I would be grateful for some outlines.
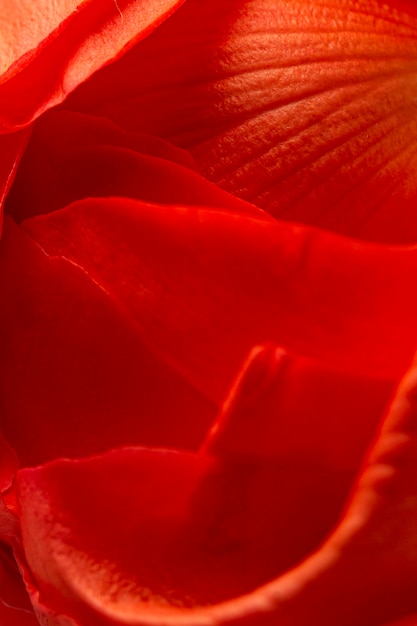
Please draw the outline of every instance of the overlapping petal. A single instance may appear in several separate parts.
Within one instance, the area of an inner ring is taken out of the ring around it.
[[[283,459],[285,463],[294,458],[302,466],[304,462],[328,465],[336,471],[356,472],[362,461],[364,452],[375,435],[375,431],[392,393],[392,383],[387,380],[339,370],[326,363],[307,358],[301,355],[288,353],[281,347],[268,345],[255,347],[244,362],[226,401],[207,434],[201,448],[204,453],[236,460],[240,462],[260,459],[264,462],[273,459]]]
[[[114,300],[78,267],[64,259],[49,257],[8,218],[1,244],[0,276],[1,294],[0,324],[1,344],[0,370],[1,416],[2,431],[16,451],[23,465],[36,464],[58,456],[78,456],[95,453],[118,445],[147,444],[186,447],[198,445],[215,413],[213,405],[174,369],[149,349]]]
[[[40,623],[50,626],[215,626],[223,625],[268,626],[414,626],[416,619],[416,368],[402,382],[381,431],[377,427],[417,346],[416,139],[417,10],[411,0],[281,0],[186,0],[168,0],[56,2],[6,2],[0,21],[0,46],[6,70],[0,79],[0,205],[6,197],[8,217],[0,250],[0,492],[0,568],[0,619],[14,626],[33,626],[22,577]],[[57,110],[34,119],[132,46],[124,57],[95,74]],[[379,243],[368,243],[293,223],[298,221]],[[18,471],[17,492],[13,481],[18,463],[40,467]],[[225,403],[217,411],[235,374],[240,372]],[[6,134],[33,122],[33,129]],[[36,11],[36,29],[28,28]]]
[[[249,350],[255,345],[270,341],[301,354],[331,363],[335,367],[396,380],[406,368],[417,343],[415,274],[417,263],[417,249],[363,244],[318,230],[251,217],[243,214],[192,207],[154,205],[123,198],[85,199],[59,211],[25,221],[23,227],[49,255],[62,255],[84,268],[88,274],[108,291],[140,329],[141,334],[152,347],[174,362],[198,388],[218,402],[223,398],[229,384]]]
[[[417,241],[415,210],[417,191],[415,142],[417,134],[415,110],[417,59],[417,13],[412,2],[346,1],[241,0],[190,0],[166,23],[119,62],[94,77],[82,87],[68,106],[103,113],[132,128],[164,136],[191,150],[204,174],[222,187],[284,219],[301,221],[370,240],[401,243]]]
[[[62,454],[86,454],[124,443],[198,447],[242,359],[254,344],[272,341],[304,356],[291,360],[281,379],[272,378],[266,394],[255,397],[250,409],[256,416],[261,408],[277,416],[277,422],[259,423],[258,435],[240,437],[246,428],[238,425],[230,450],[249,442],[268,454],[309,456],[325,459],[336,468],[357,468],[395,383],[408,363],[417,340],[414,320],[417,304],[414,287],[416,248],[391,248],[360,243],[310,229],[285,225],[239,213],[192,207],[162,206],[121,198],[83,200],[59,211],[27,220],[22,224],[30,239],[10,222],[5,240],[3,287],[10,311],[31,308],[30,322],[24,313],[14,314],[14,331],[6,333],[3,371],[4,425],[8,438],[28,462],[36,452],[37,462]],[[36,451],[31,448],[30,423],[34,416],[42,439]],[[153,381],[167,392],[152,401]],[[17,394],[13,381],[19,371],[24,384]],[[111,427],[115,414],[120,415],[117,440]],[[73,424],[68,435],[61,425],[67,422]],[[103,344],[109,359],[102,363]],[[104,385],[107,393],[102,396],[103,380],[115,381]],[[68,335],[72,318],[77,326]],[[88,345],[89,360],[81,357]],[[16,266],[16,258],[26,259]]]
[[[2,13],[0,19],[0,52],[2,63],[0,82],[0,132],[7,132],[26,125],[46,109],[61,102],[73,89],[105,64],[117,57],[141,38],[145,37],[180,5],[183,0],[134,0],[94,0],[54,2],[50,0],[21,0],[17,3],[12,0],[5,0],[2,5]]]
[[[281,458],[280,453],[264,455],[262,450],[241,450],[241,456],[207,444],[200,455],[170,451],[128,448],[85,461],[57,461],[41,468],[19,471],[18,492],[25,553],[44,602],[52,613],[75,617],[77,624],[140,622],[142,618],[166,621],[172,608],[192,609],[237,597],[274,577],[317,545],[335,521],[352,474],[328,469],[314,458],[293,456]],[[269,350],[261,349],[244,367],[230,399],[225,403],[222,419],[226,418],[231,404],[245,406],[248,394],[264,392],[264,377],[270,378]],[[241,425],[255,434],[269,424],[278,429],[273,402],[259,407],[260,424],[241,413]],[[220,436],[225,445],[232,442],[234,434],[223,429]],[[306,405],[305,421],[313,417],[314,401]],[[281,434],[291,427],[284,419],[281,424]],[[308,529],[304,524],[304,515],[311,517]],[[287,382],[276,379],[278,385]]]
[[[307,449],[341,467],[356,467],[395,382],[410,357],[414,324],[415,293],[412,289],[414,250],[376,248],[380,255],[375,259],[366,245],[359,248],[334,236],[297,228],[291,229],[243,214],[205,209],[152,205],[120,198],[87,200],[56,212],[24,221],[23,225],[30,238],[9,219],[2,244],[1,288],[4,300],[1,367],[2,419],[4,431],[24,463],[37,463],[56,456],[90,454],[122,443],[198,447],[244,355],[254,344],[273,340],[311,358],[292,360],[283,385],[270,386],[269,409],[287,416],[286,436],[280,435],[273,453],[300,454]],[[409,322],[402,339],[392,322],[396,315]],[[322,300],[328,283],[339,286],[338,297]],[[387,268],[383,281],[374,282],[375,265]],[[311,420],[306,422],[304,397],[309,397]],[[257,445],[269,449],[268,437],[262,436]],[[40,437],[37,447],[31,445],[34,428]],[[404,279],[400,285],[395,279],[399,267]],[[331,251],[328,261],[320,247]]]
[[[96,624],[175,625],[249,624],[254,626],[332,624],[370,626],[416,611],[415,587],[417,574],[415,554],[415,402],[416,376],[413,368],[401,385],[355,489],[352,500],[338,528],[321,547],[299,565],[272,581],[256,589],[265,577],[270,579],[281,555],[312,529],[302,523],[305,518],[322,518],[335,503],[332,497],[314,509],[308,499],[318,493],[305,488],[313,475],[310,460],[283,467],[261,457],[206,456],[158,450],[124,449],[85,461],[58,461],[39,468],[19,471],[18,496],[25,552],[41,597],[55,617],[54,625],[64,623],[58,615],[70,615],[78,626]],[[250,390],[256,387],[250,365],[246,373]],[[294,491],[301,472],[303,488],[295,497]],[[242,404],[234,391],[232,404]],[[243,376],[240,389],[247,396]],[[138,478],[127,484],[126,476]],[[291,498],[300,508],[291,508]],[[330,472],[326,480],[335,481]]]
[[[64,207],[73,201],[87,197],[123,196],[161,203],[197,205],[219,207],[261,216],[263,211],[223,191],[196,172],[196,166],[190,154],[157,137],[127,133],[106,119],[62,111],[53,111],[46,114],[35,124],[30,142],[19,168],[16,180],[7,198],[6,210],[18,221],[33,215],[51,212]]]

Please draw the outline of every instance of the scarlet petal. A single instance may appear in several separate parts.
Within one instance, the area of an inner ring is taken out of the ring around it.
[[[184,542],[190,540],[187,530],[189,511],[196,487],[207,474],[213,471],[216,463],[205,457],[174,452],[139,449],[123,449],[92,459],[81,461],[58,461],[37,469],[21,470],[18,478],[23,538],[26,557],[43,596],[50,608],[76,617],[77,624],[86,625],[95,613],[93,623],[101,623],[100,616],[124,607],[128,611],[136,606],[146,612],[187,601],[183,586],[188,584],[204,589],[204,569],[198,577],[190,561],[191,555],[184,551]],[[189,541],[192,548],[194,540],[198,551],[198,536]],[[71,599],[74,593],[77,598],[76,604]]]
[[[254,347],[243,365],[217,419],[213,424],[200,451],[234,462],[261,459],[295,460],[300,466],[304,463],[315,463],[341,471],[357,472],[366,450],[375,436],[375,431],[392,393],[393,384],[383,379],[374,379],[358,374],[335,369],[324,363],[286,352],[281,348],[271,345]]]
[[[0,493],[6,491],[12,484],[18,465],[18,460],[14,451],[9,445],[0,432]]]
[[[17,177],[6,202],[6,211],[19,221],[33,215],[47,213],[65,206],[75,200],[90,197],[122,196],[162,203],[214,206],[261,216],[263,211],[223,191],[197,173],[191,155],[158,138],[128,133],[107,120],[101,118],[62,111],[52,111],[43,116],[35,125],[31,140],[20,165]]]
[[[33,612],[18,610],[14,608],[9,607],[1,602],[0,603],[0,618],[2,622],[8,626],[39,626],[39,622],[35,616]]]
[[[337,368],[395,381],[406,368],[417,340],[417,297],[415,286],[417,267],[417,250],[413,248],[394,248],[359,243],[316,230],[257,219],[242,214],[177,206],[163,207],[120,198],[81,201],[54,213],[24,221],[24,228],[49,254],[65,256],[84,268],[90,276],[107,290],[140,329],[141,336],[158,352],[165,355],[200,390],[219,404],[240,364],[253,346],[269,342],[284,346],[289,350],[326,362]]]
[[[22,464],[35,464],[59,456],[77,456],[99,452],[116,445],[145,444],[197,447],[217,409],[189,383],[146,345],[114,300],[78,267],[62,258],[50,258],[8,218],[0,248],[0,291],[1,295],[0,326],[1,345],[0,366],[1,423],[3,432],[16,451]]]
[[[339,528],[329,542],[331,548],[340,549],[343,558],[350,567],[346,572],[348,576],[354,576],[354,568],[361,568],[367,579],[365,590],[369,592],[369,602],[374,596],[379,598],[373,610],[386,619],[417,610],[417,600],[415,593],[417,582],[417,531],[415,521],[417,513],[417,368],[415,362],[402,381],[374,445],[371,449],[345,517]]]
[[[118,56],[136,41],[146,36],[178,7],[184,0],[161,0],[156,3],[151,0],[85,0],[80,3],[75,0],[67,0],[57,3],[50,0],[23,0],[17,3],[12,0],[5,0],[2,5],[2,14],[0,20],[0,53],[3,65],[0,81],[0,133],[27,124],[46,109],[60,102],[78,85],[98,69]]]
[[[417,614],[413,614],[415,615],[405,617],[405,618],[387,623],[386,623],[382,626],[416,626],[417,624]]]
[[[16,174],[17,168],[19,162],[30,135],[30,129],[7,135],[0,136],[0,237],[2,232],[3,212],[3,206],[8,192],[12,184]]]
[[[283,607],[280,599],[288,592],[289,603],[293,605],[294,614],[300,616],[297,624],[312,623],[320,619],[321,624],[329,625],[337,623],[344,626],[352,623],[365,626],[380,624],[401,618],[405,619],[405,624],[413,624],[417,607],[415,591],[417,582],[417,533],[416,529],[417,487],[417,370],[415,363],[402,381],[362,471],[345,515],[338,528],[321,549],[297,569],[270,585],[268,590],[269,598],[275,603],[277,620]],[[293,593],[296,584],[301,591],[297,604],[297,593]]]
[[[158,450],[126,449],[82,461],[56,461],[40,468],[18,471],[18,499],[26,559],[49,611],[72,616],[79,626],[128,623],[140,626],[155,624],[224,624],[307,626],[312,624],[374,626],[408,615],[416,610],[417,555],[415,551],[416,429],[417,368],[405,377],[358,483],[348,510],[335,532],[317,551],[291,570],[263,586],[256,588],[273,570],[289,546],[296,546],[307,514],[298,510],[298,521],[281,532],[281,524],[291,510],[291,492],[296,501],[311,494],[307,471],[299,485],[296,468],[280,470],[269,461],[224,462],[197,455]],[[280,477],[290,484],[289,492]],[[411,616],[405,623],[413,624]]]
[[[36,624],[28,594],[26,590],[11,549],[9,546],[0,544],[0,618],[5,625],[18,626],[23,626],[27,624]]]
[[[25,555],[41,596],[51,611],[72,616],[80,626],[105,622],[141,624],[153,619],[164,625],[166,619],[179,617],[188,609],[190,624],[199,623],[197,608],[236,598],[251,591],[303,556],[303,551],[317,533],[319,542],[323,521],[334,518],[335,499],[331,497],[331,507],[326,505],[339,478],[312,467],[281,466],[268,463],[227,464],[203,456],[160,450],[124,449],[83,461],[60,461],[35,469],[20,470],[18,477],[18,497]],[[305,515],[312,516],[312,525],[303,529]],[[313,494],[317,508],[313,509]]]
[[[277,0],[189,0],[166,24],[114,66],[105,69],[79,90],[70,106],[84,110],[101,112],[133,128],[165,136],[192,151],[203,173],[218,185],[286,220],[300,221],[369,240],[400,243],[417,241],[415,209],[417,202],[417,126],[415,113],[417,58],[417,13],[412,2],[345,1]]]

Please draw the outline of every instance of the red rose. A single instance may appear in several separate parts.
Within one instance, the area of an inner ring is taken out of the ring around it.
[[[198,625],[305,626],[411,626],[417,623],[417,513],[416,366],[411,363],[417,342],[417,247],[415,133],[417,13],[411,2],[270,0],[98,1],[49,3],[6,1],[0,43],[6,69],[0,84],[0,198],[5,214],[0,253],[0,412],[2,464],[0,471],[0,618],[10,626]]]

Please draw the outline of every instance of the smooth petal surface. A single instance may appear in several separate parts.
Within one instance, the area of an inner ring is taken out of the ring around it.
[[[15,453],[1,433],[0,434],[0,494],[7,490],[11,487],[18,464],[18,460]]]
[[[295,354],[288,354],[281,348],[271,345],[255,347],[242,366],[235,383],[217,418],[209,431],[201,448],[201,452],[243,463],[255,460],[281,459],[285,462],[296,459],[301,465],[305,462],[333,467],[337,471],[356,471],[360,465],[365,451],[374,437],[375,431],[387,404],[391,397],[393,388],[389,381],[338,370],[323,363]]]
[[[17,610],[13,608],[10,608],[0,602],[0,618],[4,624],[7,624],[7,626],[39,626],[39,622],[33,613],[26,611]]]
[[[390,622],[383,625],[386,626],[416,626],[417,622],[417,614],[412,615],[414,616],[407,616],[406,618],[398,620],[395,620],[395,622]]]
[[[104,291],[78,267],[62,258],[50,258],[8,218],[6,222],[4,234],[0,247],[0,333],[1,337],[0,372],[1,419],[2,431],[17,452],[22,465],[36,464],[58,456],[78,456],[95,453],[119,445],[145,444],[194,447],[199,444],[217,409],[174,369],[147,347],[112,297]]]
[[[117,0],[85,0],[81,3],[74,0],[59,2],[48,0],[3,0],[0,22],[0,54],[2,61],[0,81],[0,132],[6,132],[26,125],[46,109],[61,102],[74,88],[85,80],[95,71],[118,56],[136,41],[146,36],[181,4],[183,0]]]
[[[417,241],[415,210],[417,199],[417,168],[415,103],[417,95],[417,13],[413,2],[345,0],[281,0],[189,0],[170,20],[116,64],[105,69],[80,88],[68,105],[83,110],[100,112],[129,127],[166,137],[191,150],[203,173],[218,185],[286,220],[296,220],[370,240],[398,243]]]
[[[162,206],[115,198],[80,201],[63,210],[24,221],[24,229],[51,255],[62,255],[79,265],[113,297],[140,330],[141,337],[179,369],[194,385],[219,404],[240,364],[254,345],[271,342],[301,354],[327,362],[337,368],[395,381],[407,367],[417,341],[417,294],[415,288],[417,249],[387,247],[359,243],[312,229],[254,218],[241,214],[188,207]]]

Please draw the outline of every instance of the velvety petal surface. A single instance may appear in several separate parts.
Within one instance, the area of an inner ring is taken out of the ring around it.
[[[50,0],[3,0],[0,21],[0,55],[2,65],[0,79],[0,132],[5,132],[27,124],[46,109],[61,102],[74,88],[85,80],[95,71],[118,56],[136,41],[146,36],[181,4],[182,0],[87,0],[80,3],[75,0],[54,1]]]
[[[235,597],[247,592],[274,577],[315,548],[335,522],[352,478],[351,473],[327,468],[324,456],[318,461],[308,455],[283,458],[279,450],[265,455],[259,447],[250,454],[242,447],[239,455],[219,446],[219,437],[225,443],[235,435],[224,429],[217,436],[217,451],[208,443],[201,455],[146,449],[123,449],[86,461],[57,461],[41,468],[18,471],[18,497],[25,553],[42,601],[54,613],[71,615],[79,625],[108,623],[142,623],[142,617],[164,623],[166,618],[175,617],[172,609],[191,609]],[[258,429],[271,422],[284,436],[290,427],[284,415],[277,415],[267,403],[259,407],[260,425],[235,407],[245,407],[248,394],[264,391],[264,378],[270,375],[270,350],[261,348],[248,359],[223,409],[220,419],[226,419],[232,405],[248,442]],[[306,419],[314,419],[314,402],[306,404]],[[307,528],[304,522],[306,514],[311,519]]]
[[[84,110],[100,112],[133,129],[159,134],[191,150],[205,176],[217,184],[283,219],[300,221],[369,240],[400,243],[417,241],[415,207],[417,202],[416,153],[417,124],[415,115],[417,59],[417,12],[413,2],[366,0],[230,0],[189,0],[170,20],[117,63],[105,69],[80,88],[68,105]]]
[[[258,465],[228,465],[207,457],[167,451],[124,449],[91,460],[70,462],[60,461],[39,469],[19,471],[18,492],[25,554],[44,603],[56,612],[69,614],[81,625],[107,623],[141,623],[142,614],[162,623],[174,608],[182,610],[208,605],[241,595],[278,574],[291,553],[299,555],[304,543],[302,512],[312,515],[313,524],[304,534],[315,535],[314,521],[330,515],[325,503],[330,499],[334,508],[341,503],[330,496],[340,485],[340,477],[331,477],[331,485],[325,483],[325,472],[309,467]],[[314,509],[310,491],[321,484],[316,501],[323,505]]]
[[[60,456],[77,456],[99,452],[118,445],[146,444],[194,447],[199,445],[216,409],[189,381],[146,345],[113,298],[88,277],[81,268],[62,258],[50,258],[8,217],[0,247],[0,290],[1,294],[0,327],[1,344],[0,365],[1,428],[8,441],[17,452],[22,465],[35,464]]]
[[[417,267],[417,249],[388,247],[360,243],[313,229],[253,218],[244,214],[177,206],[166,207],[120,198],[83,200],[63,210],[24,221],[24,228],[49,255],[62,255],[79,265],[108,292],[138,327],[143,338],[158,352],[165,355],[199,389],[219,404],[241,362],[254,345],[271,342],[301,354],[327,362],[339,369],[395,380],[406,368],[417,343],[415,274]]]
[[[284,351],[271,347],[256,348],[245,363],[218,420],[236,420],[236,427],[217,430],[215,446],[207,442],[204,452],[218,459],[174,452],[129,449],[81,462],[57,462],[36,470],[23,471],[23,523],[26,552],[37,582],[29,587],[37,613],[54,625],[67,624],[65,613],[76,617],[76,624],[141,622],[142,615],[163,624],[170,615],[170,607],[190,608],[237,595],[272,577],[316,546],[334,522],[352,479],[352,474],[339,467],[326,470],[327,454],[315,459],[313,443],[311,454],[285,456],[280,449],[263,451],[259,444],[258,429],[271,433],[271,426],[285,438],[292,425],[283,413],[286,407],[275,407],[273,401],[259,403],[258,422],[247,418],[248,397],[262,399],[266,382],[273,386],[287,384],[288,374],[283,381],[273,364]],[[238,432],[239,422],[243,430],[241,437],[246,443],[237,453],[228,446]],[[314,398],[306,398],[306,421],[315,419]],[[309,513],[310,525],[305,528],[304,511]],[[248,455],[247,445],[253,440],[257,441]]]
[[[376,626],[408,615],[416,610],[415,588],[417,573],[415,545],[415,403],[416,377],[414,368],[402,383],[355,489],[352,500],[338,528],[316,552],[282,576],[275,570],[276,580],[251,592],[266,577],[272,577],[280,556],[312,529],[304,519],[322,517],[335,502],[334,497],[319,501],[318,483],[327,488],[336,480],[331,472],[318,477],[309,461],[285,466],[260,458],[214,457],[160,450],[124,449],[82,461],[57,461],[35,469],[18,471],[18,498],[26,557],[39,589],[39,596],[53,614],[70,614],[79,626],[90,624],[183,625],[245,624],[251,626],[310,626],[314,624]],[[253,363],[259,371],[259,359],[254,354],[225,407],[240,405],[240,394],[254,389]]]
[[[64,207],[73,201],[87,197],[123,196],[161,203],[214,206],[261,216],[263,211],[223,191],[197,173],[195,164],[190,154],[157,137],[126,132],[104,118],[54,110],[46,114],[35,124],[30,143],[25,153],[14,184],[7,199],[6,211],[19,221],[30,216],[50,212]]]

